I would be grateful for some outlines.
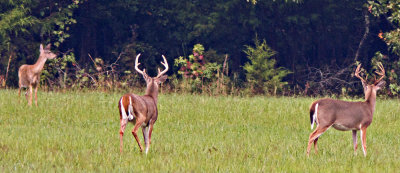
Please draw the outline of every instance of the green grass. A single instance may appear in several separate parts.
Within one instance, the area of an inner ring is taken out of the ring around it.
[[[308,137],[311,132],[308,111],[309,105],[314,99],[285,97],[281,98],[263,97],[241,98],[237,97],[213,97],[193,95],[161,94],[159,98],[159,116],[152,135],[152,143],[148,155],[140,153],[138,147],[131,134],[132,124],[128,125],[124,139],[124,154],[119,154],[119,118],[117,103],[122,93],[113,93],[89,92],[81,93],[69,92],[63,93],[39,92],[39,107],[28,107],[24,97],[19,104],[16,90],[0,90],[0,172],[25,172],[29,171],[40,172],[56,171],[81,172],[138,171],[159,172],[328,172],[396,172],[400,169],[400,124],[399,115],[400,109],[398,100],[378,100],[373,121],[367,132],[368,157],[364,157],[359,144],[358,155],[353,155],[351,132],[345,132],[329,129],[319,140],[319,153],[315,156],[313,149],[308,159],[305,153]]]

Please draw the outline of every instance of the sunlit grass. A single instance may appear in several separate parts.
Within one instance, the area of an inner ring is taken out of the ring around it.
[[[130,132],[133,127],[130,123],[125,133],[123,154],[119,154],[119,116],[117,106],[118,100],[123,93],[86,92],[82,93],[70,92],[63,93],[39,92],[39,107],[29,107],[22,96],[19,104],[16,90],[0,90],[0,172],[17,171],[21,172],[32,171],[135,171],[162,172],[272,172],[350,172],[396,172],[400,167],[400,141],[399,100],[378,100],[374,120],[367,132],[368,156],[364,157],[359,145],[358,155],[353,155],[351,132],[343,132],[330,129],[319,139],[319,153],[315,156],[313,149],[308,159],[305,153],[308,137],[311,131],[308,111],[309,105],[314,99],[285,97],[281,98],[265,97],[213,97],[193,95],[163,94],[159,95],[159,115],[152,137],[152,143],[148,155],[141,154]]]

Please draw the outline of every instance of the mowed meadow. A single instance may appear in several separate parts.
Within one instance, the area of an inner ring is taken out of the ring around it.
[[[346,132],[330,129],[318,140],[319,152],[316,156],[313,149],[308,159],[306,155],[307,140],[311,132],[308,108],[311,102],[317,98],[271,97],[258,96],[254,97],[214,97],[184,94],[159,94],[159,116],[152,135],[152,143],[148,154],[141,153],[131,133],[133,125],[129,123],[124,138],[124,152],[119,154],[119,115],[117,105],[118,100],[123,93],[83,92],[39,92],[39,107],[29,107],[23,95],[19,104],[16,90],[0,90],[0,172],[59,171],[99,172],[112,171],[137,172],[141,171],[156,172],[323,172],[397,172],[400,168],[400,109],[398,100],[378,99],[373,122],[367,131],[368,157],[363,156],[360,144],[356,155],[354,155],[350,130]],[[141,128],[140,137],[143,144]]]

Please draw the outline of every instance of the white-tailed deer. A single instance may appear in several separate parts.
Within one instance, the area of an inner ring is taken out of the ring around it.
[[[33,88],[35,88],[35,104],[37,107],[37,92],[39,87],[40,79],[40,75],[43,69],[44,65],[48,58],[49,59],[54,59],[57,55],[50,51],[50,46],[52,45],[48,44],[44,49],[42,44],[40,44],[40,54],[38,59],[36,63],[32,65],[29,65],[25,64],[20,67],[18,72],[19,82],[18,97],[20,97],[21,89],[24,88],[29,88],[29,90],[27,90],[25,94],[26,98],[28,101],[28,105],[32,105],[32,100]],[[28,92],[29,94],[29,100],[28,97]]]
[[[139,127],[142,127],[145,145],[145,150],[146,154],[147,154],[151,141],[151,136],[154,124],[156,122],[158,115],[157,105],[157,101],[159,86],[162,83],[167,79],[167,75],[164,75],[167,71],[169,67],[165,57],[162,55],[164,62],[160,62],[166,68],[161,73],[159,68],[157,77],[150,77],[146,74],[145,69],[142,71],[137,67],[141,64],[138,61],[140,54],[137,54],[135,62],[135,67],[136,71],[142,75],[146,82],[147,86],[146,90],[145,95],[141,96],[129,93],[124,95],[120,98],[118,106],[120,114],[120,151],[122,154],[123,144],[123,139],[124,131],[128,122],[128,121],[134,123],[134,127],[132,133],[138,144],[141,152],[143,151],[143,149],[137,134]]]
[[[308,157],[313,141],[314,143],[315,152],[317,153],[317,143],[319,136],[332,126],[338,130],[345,131],[352,130],[354,150],[356,154],[357,146],[357,131],[360,130],[360,135],[364,156],[367,156],[366,143],[366,130],[373,120],[373,114],[375,109],[376,97],[377,92],[386,82],[381,80],[385,77],[385,71],[381,63],[378,66],[380,70],[375,73],[381,76],[378,80],[375,80],[373,84],[368,84],[365,79],[360,76],[360,70],[361,64],[359,64],[355,72],[355,76],[361,80],[364,89],[365,101],[361,102],[352,102],[337,100],[327,98],[314,101],[311,105],[310,110],[311,130],[315,122],[317,125],[316,129],[310,134],[307,149],[307,155]]]

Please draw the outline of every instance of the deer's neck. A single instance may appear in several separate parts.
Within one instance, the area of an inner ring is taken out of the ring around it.
[[[40,73],[43,69],[45,63],[47,59],[45,56],[41,55],[40,55],[38,60],[37,61],[33,66],[32,73],[33,71],[36,75],[36,73]]]
[[[145,95],[151,96],[154,100],[157,105],[158,95],[158,87],[155,85],[157,84],[151,83],[147,86],[146,90]]]
[[[376,101],[376,91],[372,91],[372,90],[368,92],[367,92],[365,96],[365,102],[368,103],[371,109],[372,114],[374,113]]]

